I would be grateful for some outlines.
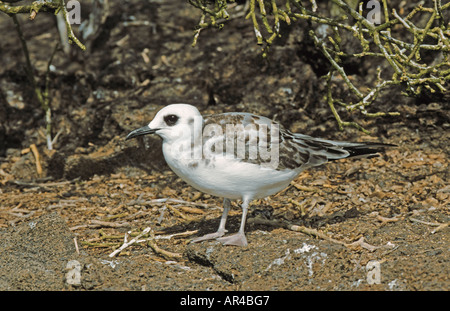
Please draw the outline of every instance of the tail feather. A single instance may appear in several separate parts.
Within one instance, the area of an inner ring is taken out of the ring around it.
[[[385,147],[394,147],[397,145],[374,142],[349,142],[335,141],[312,137],[304,134],[294,133],[296,134],[292,134],[300,150],[306,151],[309,155],[308,164],[312,166],[319,165],[326,162],[350,157],[355,158],[360,158],[364,157],[369,158],[378,156],[378,153],[383,152]]]
[[[361,143],[339,143],[340,146],[350,154],[346,157],[359,158],[363,157],[368,158],[379,156],[379,153],[384,151],[384,148],[389,147],[397,147],[393,144],[387,144],[371,142],[363,142]]]
[[[307,156],[304,162],[301,166],[305,168],[308,167],[317,166],[327,162],[347,158],[369,158],[379,156],[379,153],[384,151],[384,148],[389,147],[394,147],[397,145],[374,142],[349,142],[335,141],[312,137],[307,135],[296,133],[288,133],[287,137],[292,137],[298,152]]]

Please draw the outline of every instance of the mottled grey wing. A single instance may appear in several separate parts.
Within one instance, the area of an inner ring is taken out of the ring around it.
[[[280,125],[267,118],[247,113],[241,113],[233,112],[207,116],[205,117],[203,131],[204,146],[211,149],[205,152],[215,155],[225,155],[228,157],[234,158],[247,163],[260,164],[271,163],[274,149],[270,148],[276,144],[276,150],[277,164],[279,156],[278,149],[280,141]],[[277,128],[276,134],[272,135],[272,130],[275,129],[274,124]],[[221,132],[224,135],[220,136]]]
[[[290,169],[300,169],[319,165],[329,161],[351,157],[370,157],[375,156],[384,147],[395,146],[388,144],[365,142],[359,143],[341,142],[317,138],[306,135],[296,133],[292,133],[276,122],[268,118],[255,115],[248,113],[238,113],[234,112],[214,115],[205,118],[204,129],[211,125],[215,125],[224,135],[220,139],[224,147],[221,152],[226,153],[226,140],[231,141],[237,146],[240,144],[245,147],[245,152],[239,152],[236,147],[229,155],[241,160],[249,163],[262,164],[270,160],[262,154],[258,152],[256,158],[252,152],[254,145],[254,135],[258,136],[257,144],[261,144],[261,139],[267,139],[267,153],[273,151],[273,144],[278,144],[277,149],[278,162],[277,170]],[[277,137],[270,135],[272,128],[275,124],[278,128],[278,133]],[[261,138],[260,131],[261,127],[267,128],[267,136]],[[209,136],[207,135],[203,137],[210,140],[214,139],[213,135]],[[217,154],[217,150],[210,150]]]

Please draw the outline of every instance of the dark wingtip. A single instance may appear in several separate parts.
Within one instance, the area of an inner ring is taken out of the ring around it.
[[[379,154],[377,153],[383,152],[386,147],[396,147],[398,146],[394,144],[390,144],[371,142],[366,142],[356,146],[347,146],[343,148],[351,154],[347,157],[365,157],[370,158],[379,156]]]

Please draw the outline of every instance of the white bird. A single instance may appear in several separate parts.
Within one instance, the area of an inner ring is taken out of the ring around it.
[[[267,197],[284,189],[304,170],[310,167],[319,165],[331,160],[360,156],[367,157],[375,156],[382,148],[395,145],[379,143],[356,143],[332,141],[290,132],[274,121],[267,118],[247,113],[234,112],[212,115],[203,117],[195,106],[185,104],[173,104],[162,108],[148,125],[130,132],[126,139],[148,134],[158,134],[162,139],[162,148],[165,160],[171,169],[184,181],[195,188],[206,193],[224,198],[224,209],[217,232],[194,239],[193,242],[216,239],[226,245],[248,246],[244,230],[249,205],[252,200]],[[235,235],[225,236],[225,225],[231,204],[230,200],[242,200],[242,217],[239,231]]]

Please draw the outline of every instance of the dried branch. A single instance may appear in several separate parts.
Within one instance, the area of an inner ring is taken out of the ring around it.
[[[113,257],[129,246],[135,243],[143,236],[149,233],[151,229],[150,227],[147,227],[137,236],[128,242],[124,242],[123,245],[114,251],[108,256],[111,258]]]
[[[37,1],[33,2],[29,5],[22,5],[12,6],[4,2],[12,3],[16,1],[7,0],[9,1],[0,1],[0,10],[12,17],[14,23],[22,46],[26,61],[26,70],[28,78],[36,96],[36,97],[45,113],[46,127],[46,134],[47,148],[52,151],[54,140],[51,135],[52,129],[52,121],[51,117],[52,113],[50,105],[49,88],[49,80],[50,68],[54,57],[59,48],[59,43],[56,44],[51,55],[47,65],[47,69],[45,75],[45,86],[43,90],[39,87],[34,73],[34,69],[31,63],[30,57],[26,41],[23,34],[20,24],[17,18],[17,14],[23,13],[30,14],[29,19],[33,20],[39,12],[52,12],[56,14],[61,10],[64,21],[65,21],[69,42],[74,42],[83,50],[85,50],[85,46],[77,39],[73,32],[69,19],[68,14],[64,0],[42,1]]]
[[[20,40],[23,52],[25,56],[26,62],[26,70],[28,78],[33,89],[36,97],[41,106],[45,113],[46,127],[46,132],[47,148],[52,151],[53,147],[53,141],[51,135],[51,112],[49,92],[49,81],[50,67],[54,57],[59,47],[59,43],[57,43],[51,55],[47,65],[47,70],[45,76],[45,86],[44,90],[41,90],[37,83],[35,78],[34,69],[31,63],[30,57],[26,41],[23,34],[21,27],[16,15],[12,15],[13,20]]]
[[[166,258],[180,258],[183,256],[178,253],[174,253],[160,248],[155,241],[158,237],[153,236],[152,228],[148,227],[136,236],[136,237],[129,241],[127,241],[127,237],[125,234],[124,242],[121,246],[110,254],[109,257],[114,257],[126,248],[134,244],[134,243],[138,243],[147,242],[147,245],[152,248],[154,252],[161,255]],[[189,235],[197,231],[192,231],[194,232],[189,232],[177,234],[174,234],[170,236],[164,237],[159,237],[160,238],[165,238],[170,239],[171,237]]]
[[[391,248],[395,246],[391,243],[380,246],[375,246],[368,243],[364,241],[364,237],[359,238],[357,241],[349,243],[335,239],[320,231],[315,229],[297,225],[291,224],[287,222],[275,220],[271,220],[259,218],[250,218],[249,223],[268,225],[276,227],[282,227],[289,230],[293,231],[298,232],[319,238],[326,241],[337,244],[342,245],[348,248],[352,248],[359,247],[364,248],[372,252],[380,248]]]

